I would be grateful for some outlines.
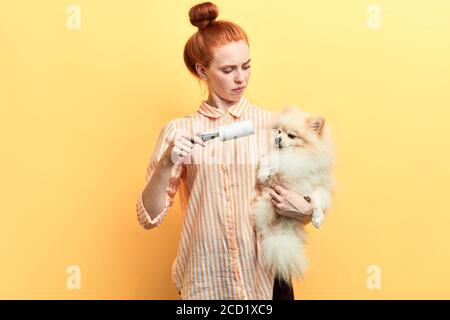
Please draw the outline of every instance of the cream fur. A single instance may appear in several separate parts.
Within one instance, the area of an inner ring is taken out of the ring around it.
[[[274,145],[270,153],[266,155],[260,160],[257,171],[258,189],[258,194],[254,201],[253,206],[256,231],[260,233],[262,254],[265,265],[282,279],[288,281],[298,277],[303,277],[307,266],[307,261],[304,249],[306,234],[303,223],[293,218],[278,215],[274,210],[270,194],[270,185],[279,184],[304,196],[308,196],[313,209],[312,223],[318,229],[323,222],[325,210],[331,206],[331,195],[334,182],[331,175],[331,171],[334,160],[333,151],[329,130],[325,124],[325,119],[321,117],[313,117],[297,108],[287,106],[281,113],[277,114],[271,125],[274,135],[281,147]],[[287,137],[289,133],[297,135],[294,139]]]

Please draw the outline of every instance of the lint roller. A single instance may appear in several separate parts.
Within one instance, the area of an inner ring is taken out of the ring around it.
[[[251,120],[246,120],[231,124],[218,127],[217,131],[211,133],[197,134],[203,141],[211,140],[217,137],[220,137],[221,141],[226,141],[254,134],[255,132]]]

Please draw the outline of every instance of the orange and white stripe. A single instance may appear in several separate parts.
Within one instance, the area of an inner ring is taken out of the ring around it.
[[[251,205],[256,193],[256,174],[258,159],[270,149],[271,142],[270,125],[271,113],[250,102],[243,96],[239,101],[225,110],[216,108],[203,101],[196,113],[172,120],[163,126],[147,168],[146,181],[148,182],[157,163],[173,138],[177,130],[187,131],[193,134],[197,132],[212,132],[219,126],[245,120],[251,120],[256,134],[224,142],[217,138],[206,142],[206,146],[194,145],[191,162],[173,165],[167,191],[165,208],[153,221],[144,208],[140,192],[136,205],[138,221],[143,228],[149,229],[160,225],[172,205],[176,192],[179,190],[183,219],[177,255],[172,266],[172,278],[183,299],[233,299],[268,300],[272,299],[274,276],[262,263],[259,236],[255,231]]]

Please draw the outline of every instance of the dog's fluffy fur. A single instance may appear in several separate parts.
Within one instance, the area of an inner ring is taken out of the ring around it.
[[[329,129],[325,124],[325,118],[317,116],[312,116],[292,106],[286,106],[281,113],[276,114],[271,124],[274,145],[270,153],[266,155],[260,160],[257,171],[258,193],[253,203],[253,209],[256,231],[261,235],[261,248],[264,263],[281,279],[287,282],[298,277],[303,277],[307,264],[304,248],[306,237],[304,223],[294,218],[279,215],[274,210],[270,194],[270,185],[279,184],[305,197],[311,204],[313,208],[312,223],[317,228],[322,224],[325,210],[330,206],[334,182],[331,175],[331,171],[334,160],[334,154]]]

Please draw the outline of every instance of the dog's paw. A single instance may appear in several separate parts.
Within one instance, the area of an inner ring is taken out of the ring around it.
[[[264,184],[265,183],[269,180],[271,174],[270,169],[263,169],[259,170],[257,175],[257,179],[260,184]]]
[[[312,219],[312,223],[314,226],[314,227],[318,229],[322,224],[324,220],[324,216],[322,211],[318,210],[314,210],[313,212]]]

